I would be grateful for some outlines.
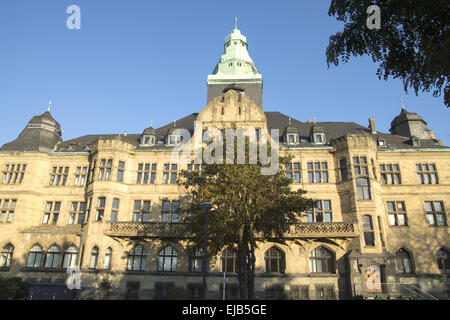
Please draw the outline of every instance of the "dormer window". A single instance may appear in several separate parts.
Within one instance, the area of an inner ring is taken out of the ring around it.
[[[170,145],[175,145],[181,142],[181,136],[179,135],[169,135],[167,139],[167,144]]]
[[[378,142],[378,146],[386,146],[386,141],[384,140],[379,139]]]
[[[420,146],[420,143],[418,139],[412,139],[413,146],[417,147]]]
[[[290,144],[294,144],[298,143],[299,139],[298,138],[298,134],[294,133],[288,133],[290,134],[286,134],[286,142]]]
[[[314,143],[317,144],[324,144],[325,142],[325,134],[323,133],[315,133],[313,137],[314,137]]]
[[[144,135],[141,139],[141,145],[147,146],[151,146],[155,145],[156,141],[156,137],[152,135]]]

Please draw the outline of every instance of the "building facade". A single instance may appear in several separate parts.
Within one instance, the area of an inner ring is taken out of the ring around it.
[[[442,145],[420,116],[403,109],[392,122],[389,134],[376,131],[374,119],[370,117],[368,128],[352,122],[302,122],[278,112],[264,112],[262,100],[262,77],[249,55],[246,39],[236,27],[225,40],[224,53],[208,80],[207,105],[201,110],[157,129],[147,128],[141,134],[89,135],[66,141],[62,141],[60,125],[48,111],[32,118],[17,139],[0,148],[0,277],[21,277],[31,284],[30,299],[73,298],[74,291],[79,299],[160,299],[166,297],[172,286],[184,287],[192,298],[201,297],[203,251],[192,247],[191,241],[182,231],[179,211],[189,200],[183,187],[176,184],[181,170],[202,170],[199,164],[181,164],[173,161],[172,150],[180,140],[175,130],[185,128],[195,137],[204,133],[194,129],[194,121],[201,121],[204,129],[244,128],[253,130],[278,129],[280,133],[280,155],[293,155],[293,160],[285,169],[287,176],[293,179],[293,188],[303,188],[317,204],[305,214],[304,222],[285,235],[286,243],[258,242],[256,289],[258,299],[286,298],[291,299],[346,299],[381,296],[412,296],[418,298],[447,298],[449,285],[447,275],[450,271],[448,259],[450,244],[448,221],[450,198],[450,148]],[[236,255],[233,248],[226,248],[207,264],[207,299],[222,299],[224,275],[226,299],[238,298]],[[79,267],[80,290],[72,291],[66,287],[67,269]]]

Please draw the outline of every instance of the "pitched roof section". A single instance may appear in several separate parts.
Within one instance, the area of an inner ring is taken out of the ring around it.
[[[157,137],[157,144],[154,146],[140,146],[139,142],[142,134],[135,134],[121,135],[115,134],[89,135],[63,142],[58,145],[56,149],[57,152],[77,152],[89,151],[89,145],[93,144],[100,139],[121,139],[135,145],[135,151],[156,150],[169,150],[172,148],[166,145],[165,140],[171,129],[182,128],[188,130],[193,136],[194,128],[194,122],[197,118],[198,113],[194,113],[183,118],[156,129]],[[311,142],[309,138],[311,128],[315,125],[321,127],[325,133],[328,141],[338,138],[347,134],[371,134],[368,128],[353,122],[320,122],[312,123],[302,122],[292,118],[289,125],[289,117],[279,112],[265,112],[267,120],[268,129],[278,129],[280,135],[284,134],[287,127],[296,128],[299,135],[299,142],[295,147],[313,147],[318,145]],[[415,148],[411,143],[410,138],[385,133],[377,132],[377,134],[370,135],[376,140],[380,139],[385,141],[385,147],[378,147],[385,150],[394,149],[411,149]],[[426,140],[420,140],[420,148],[448,148],[440,145],[435,139],[428,139]]]

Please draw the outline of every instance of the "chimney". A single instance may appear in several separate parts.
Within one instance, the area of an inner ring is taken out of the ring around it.
[[[309,119],[308,118],[307,123],[312,123],[312,120]]]
[[[373,117],[369,118],[369,126],[370,132],[371,134],[375,134],[377,133],[375,125],[375,122]]]

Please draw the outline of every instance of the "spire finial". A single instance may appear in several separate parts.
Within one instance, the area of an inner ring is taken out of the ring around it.
[[[153,120],[151,120],[151,127],[153,127]]]
[[[289,120],[287,121],[289,121],[289,125],[291,125],[291,118],[289,116]]]
[[[402,98],[400,98],[400,102],[401,102],[402,109],[406,110],[404,105],[403,102]]]
[[[316,117],[313,118],[314,125],[316,125]]]
[[[174,120],[174,127],[176,127],[176,120]]]
[[[51,104],[52,106],[52,101],[50,101],[49,100],[48,105],[47,111],[50,112]]]
[[[237,23],[238,19],[239,18],[235,17],[235,29],[237,29]]]

